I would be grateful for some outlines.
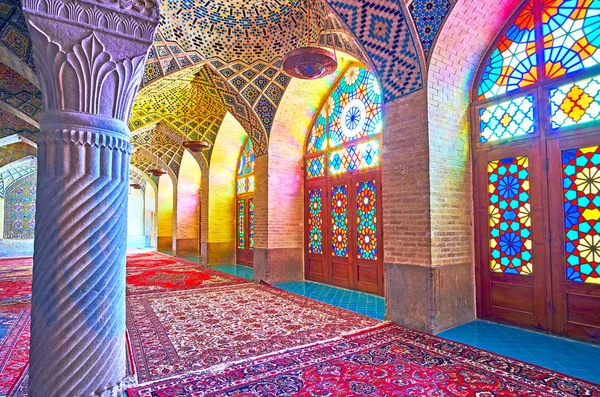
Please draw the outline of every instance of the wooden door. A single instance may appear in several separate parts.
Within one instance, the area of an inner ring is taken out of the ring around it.
[[[382,243],[382,238],[381,207],[382,209],[380,174],[376,171],[361,174],[353,178],[353,188],[354,206],[351,216],[356,226],[353,236],[355,251],[353,256],[355,260],[353,272],[354,277],[353,284],[355,289],[372,293],[383,294],[383,255],[381,255]]]
[[[239,196],[238,194],[237,201],[236,231],[237,235],[236,263],[247,266],[253,266],[254,238],[254,199],[252,195],[247,195]]]
[[[254,245],[254,226],[255,222],[254,205],[254,196],[249,196],[247,200],[247,231],[248,241],[246,255],[246,265],[252,267],[253,267]]]
[[[553,331],[577,338],[600,341],[600,174],[600,133],[596,132],[582,137],[562,137],[558,135],[548,140],[548,171],[552,251],[552,287]]]
[[[328,271],[328,283],[347,288],[354,288],[354,283],[353,252],[354,246],[352,236],[353,225],[350,219],[354,219],[348,211],[354,207],[354,200],[349,191],[352,185],[347,177],[338,177],[329,181],[328,196],[328,205],[330,221],[328,227],[329,246]]]
[[[542,168],[544,152],[539,140],[534,140],[503,148],[479,151],[475,165],[476,190],[477,233],[476,246],[478,261],[478,308],[479,316],[494,320],[543,329],[548,329],[548,300],[551,268],[547,256],[547,222],[545,214],[545,180]]]
[[[328,197],[323,179],[322,180],[306,182],[305,188],[305,278],[312,281],[324,283],[328,283],[328,276],[327,255],[329,244],[327,223],[329,219],[327,215],[328,201]]]

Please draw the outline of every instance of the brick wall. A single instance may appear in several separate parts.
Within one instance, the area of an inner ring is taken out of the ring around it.
[[[183,157],[178,180],[177,215],[177,237],[180,239],[197,239],[199,236],[199,220],[200,210],[199,206],[201,174],[199,165],[189,152],[185,151]]]

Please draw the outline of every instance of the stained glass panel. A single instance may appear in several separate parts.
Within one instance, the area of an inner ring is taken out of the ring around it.
[[[306,154],[311,154],[326,149],[326,117],[328,109],[327,104],[321,110],[318,115],[314,125],[309,136],[307,150]]]
[[[556,128],[591,122],[600,119],[600,75],[573,83],[566,84],[550,91],[551,116],[552,128]]]
[[[535,35],[533,11],[533,3],[531,0],[516,18],[514,23],[498,43],[486,65],[482,74],[478,91],[478,99],[491,98],[535,83],[538,79],[536,55]]]
[[[544,0],[542,15],[542,33],[543,37],[545,70],[546,76],[554,78],[579,70],[597,65],[600,61],[600,24],[600,0]]]
[[[245,249],[246,240],[245,231],[245,200],[238,200],[238,215],[237,219],[238,239],[238,249]]]
[[[323,204],[322,189],[310,189],[308,197],[308,245],[309,253],[316,254],[323,254],[323,247],[322,243],[323,239]]]
[[[328,158],[328,169],[329,175],[339,174],[344,172],[365,169],[371,167],[378,166],[380,163],[380,148],[379,139],[359,143],[358,145],[350,146],[330,152]]]
[[[317,157],[309,159],[306,159],[306,178],[309,179],[324,176],[325,166],[325,155],[323,154]]]
[[[255,188],[255,180],[254,175],[249,175],[247,181],[247,192],[250,193],[254,192]]]
[[[480,140],[482,143],[515,137],[535,133],[533,102],[533,96],[529,95],[486,107],[479,110],[479,118]]]
[[[238,194],[242,194],[247,192],[248,182],[248,178],[246,177],[242,177],[237,179],[236,189],[236,193]]]
[[[566,265],[566,278],[571,281],[600,284],[600,189],[600,150],[598,146],[562,151],[563,192],[564,196],[564,222]]]
[[[530,208],[529,163],[527,156],[492,161],[488,163],[489,230],[490,252],[490,267],[493,272],[526,275],[532,275],[532,250]]]
[[[356,200],[357,208],[356,212],[357,222],[357,242],[358,252],[357,254],[359,259],[364,259],[377,260],[377,239],[376,235],[377,229],[376,202],[376,184],[375,180],[371,180],[357,183],[356,189]]]
[[[347,185],[340,185],[332,188],[331,200],[332,226],[332,252],[334,256],[341,257],[348,257],[348,198]]]
[[[238,176],[243,176],[254,172],[255,155],[253,150],[252,143],[249,137],[247,137],[243,145],[242,152],[241,151],[238,167]]]
[[[252,250],[254,249],[254,225],[255,221],[254,212],[254,199],[249,197],[248,202],[248,229],[249,249]]]

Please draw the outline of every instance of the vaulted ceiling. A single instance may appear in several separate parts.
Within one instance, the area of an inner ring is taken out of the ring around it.
[[[132,110],[129,123],[134,149],[131,180],[140,181],[139,174],[159,164],[167,168],[171,177],[178,178],[184,149],[182,143],[186,140],[204,140],[214,143],[225,115],[229,113],[235,117],[252,139],[257,156],[267,153],[269,137],[276,113],[291,79],[282,69],[283,55],[290,50],[313,42],[351,55],[379,73],[386,101],[390,101],[423,88],[423,73],[437,34],[452,5],[452,0],[330,0],[326,3],[322,0],[165,0],[161,7],[161,21],[145,65],[143,80]],[[31,54],[31,42],[18,0],[0,0],[0,134],[0,138],[17,135],[35,143],[41,109],[41,95]],[[18,162],[36,155],[34,145],[13,143],[0,148],[3,162]],[[208,169],[212,151],[192,154],[204,171]],[[144,183],[159,183],[144,176]]]

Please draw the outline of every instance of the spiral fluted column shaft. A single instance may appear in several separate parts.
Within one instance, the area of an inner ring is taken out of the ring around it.
[[[125,315],[125,265],[129,163],[130,147],[127,126],[120,121],[96,115],[65,112],[49,112],[44,115],[38,140],[38,178],[33,277],[29,395],[33,397],[102,396],[122,396],[121,383],[126,374]]]

